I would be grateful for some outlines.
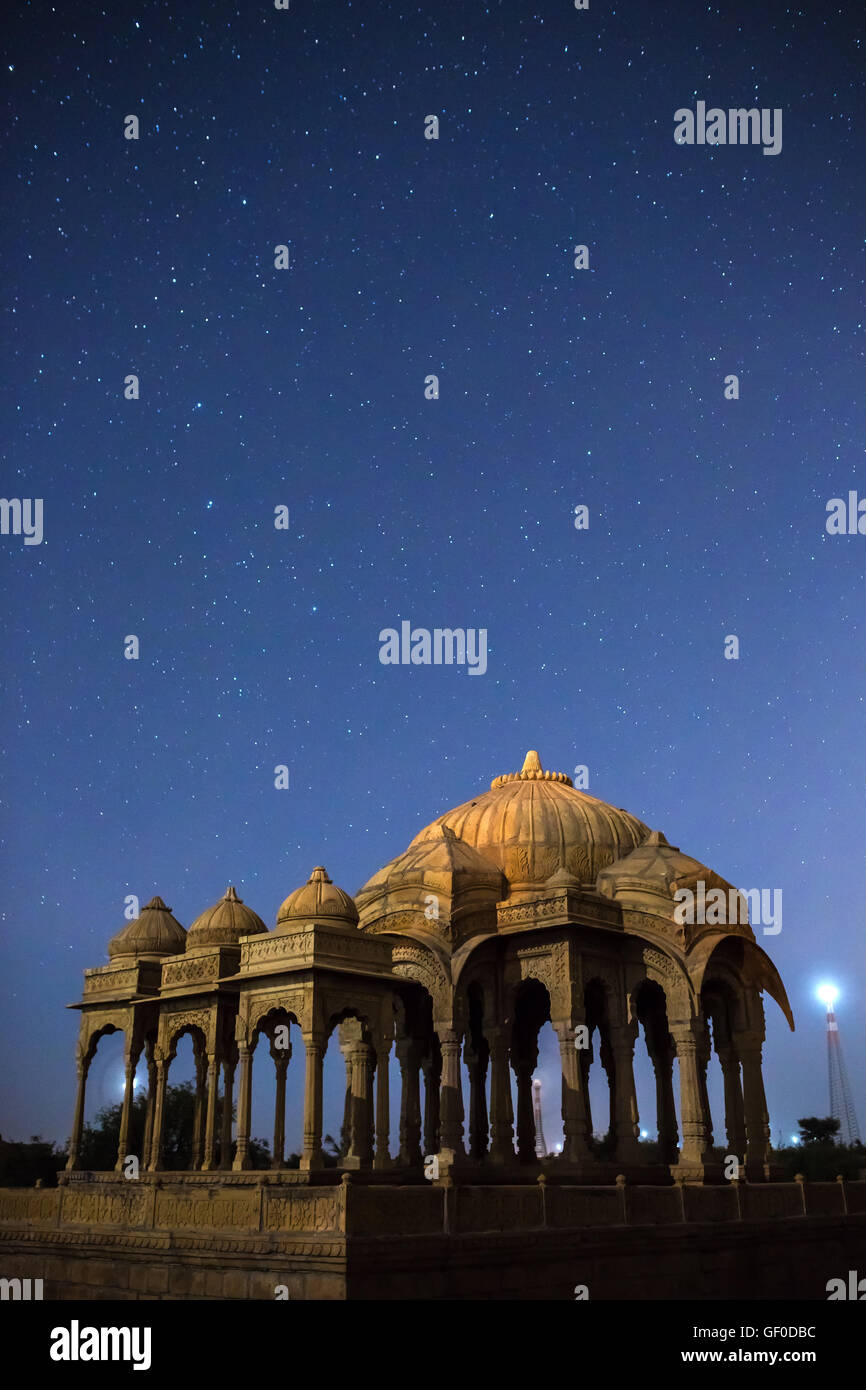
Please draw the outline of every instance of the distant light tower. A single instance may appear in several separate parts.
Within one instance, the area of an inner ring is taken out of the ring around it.
[[[840,1139],[847,1144],[860,1143],[860,1135],[843,1056],[839,1031],[834,1012],[834,1006],[839,991],[830,984],[819,987],[818,997],[826,1006],[829,1095],[831,1116],[840,1120]]]
[[[548,1152],[543,1132],[541,1100],[541,1082],[538,1078],[532,1082],[533,1090],[533,1112],[535,1131],[535,1153],[537,1158],[546,1158]]]

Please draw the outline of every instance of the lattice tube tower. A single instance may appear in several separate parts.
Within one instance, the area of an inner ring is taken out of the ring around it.
[[[542,1117],[541,1094],[542,1085],[540,1079],[535,1079],[532,1084],[533,1090],[533,1113],[535,1132],[535,1153],[537,1158],[546,1158],[548,1153],[543,1131]]]
[[[840,1120],[839,1138],[844,1144],[860,1143],[860,1134],[843,1055],[838,1025],[835,1018],[834,1002],[827,996],[827,1035],[830,1112],[832,1117]]]

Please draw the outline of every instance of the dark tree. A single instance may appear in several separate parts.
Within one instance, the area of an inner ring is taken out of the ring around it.
[[[838,1134],[841,1124],[840,1119],[829,1117],[822,1118],[814,1117],[798,1118],[801,1144],[827,1144],[833,1142]]]
[[[40,1180],[45,1187],[57,1186],[57,1171],[65,1166],[66,1158],[64,1151],[52,1142],[42,1140],[41,1136],[31,1136],[29,1143],[3,1140],[0,1135],[0,1187],[32,1187]]]
[[[169,1171],[188,1171],[192,1161],[193,1131],[195,1111],[195,1088],[192,1081],[166,1086],[164,1109],[164,1135],[163,1168]],[[104,1171],[114,1170],[117,1155],[122,1107],[120,1103],[104,1107],[97,1115],[94,1125],[85,1125],[80,1148],[80,1167],[85,1170]],[[143,1141],[146,1113],[146,1096],[140,1092],[133,1099],[127,1152],[138,1157],[143,1167]],[[250,1153],[254,1168],[267,1168],[270,1162],[270,1147],[266,1140],[251,1138]],[[221,1095],[217,1100],[216,1133],[221,1133],[223,1099]]]

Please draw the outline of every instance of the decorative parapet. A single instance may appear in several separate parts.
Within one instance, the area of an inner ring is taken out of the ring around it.
[[[197,1231],[338,1233],[345,1228],[345,1201],[339,1184],[321,1188],[287,1184],[272,1186],[265,1175],[249,1174],[243,1183],[227,1180],[188,1183],[181,1175],[160,1174],[146,1182],[115,1181],[113,1175],[91,1174],[92,1183],[67,1185],[53,1190],[0,1189],[0,1234],[13,1235],[9,1228],[34,1227],[53,1231],[86,1227],[89,1231],[112,1230],[192,1233]]]
[[[245,976],[301,971],[313,968],[326,969],[365,975],[387,976],[391,974],[392,946],[386,938],[362,933],[355,927],[311,922],[297,925],[264,938],[248,938],[241,942],[240,975]]]
[[[70,1238],[128,1231],[130,1238],[147,1232],[179,1242],[224,1232],[252,1240],[267,1234],[337,1236],[503,1233],[550,1228],[581,1230],[625,1225],[635,1227],[798,1222],[805,1216],[815,1220],[862,1220],[866,1212],[866,1182],[857,1181],[657,1186],[619,1182],[615,1185],[578,1185],[552,1180],[507,1185],[435,1183],[403,1186],[328,1179],[328,1185],[294,1185],[287,1174],[248,1173],[241,1175],[155,1174],[135,1185],[112,1174],[94,1174],[87,1185],[71,1184],[54,1190],[0,1189],[0,1240],[39,1239],[66,1229]]]
[[[138,995],[157,994],[160,988],[161,968],[160,962],[143,960],[130,965],[126,964],[119,966],[113,964],[84,970],[84,1003],[101,1002],[111,1000],[125,1000]]]
[[[497,924],[500,931],[524,929],[534,926],[585,925],[621,929],[621,915],[618,908],[599,899],[590,899],[577,888],[565,887],[545,892],[543,896],[516,902],[510,900],[497,904]]]
[[[227,977],[237,973],[239,966],[239,950],[233,947],[215,946],[201,949],[165,962],[162,975],[162,994],[171,993],[189,992],[189,987],[214,985],[221,977]]]

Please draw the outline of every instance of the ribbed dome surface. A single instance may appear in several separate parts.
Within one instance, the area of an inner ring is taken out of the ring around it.
[[[265,922],[240,899],[234,886],[230,886],[222,898],[198,917],[187,932],[186,950],[204,946],[236,944],[242,936],[258,934],[268,931]]]
[[[521,771],[494,779],[490,790],[442,815],[412,840],[411,849],[447,827],[503,870],[513,890],[542,884],[561,868],[586,885],[594,884],[599,871],[636,848],[650,835],[650,828],[632,815],[574,788],[566,774],[544,772],[536,752],[529,752]]]
[[[317,865],[306,884],[295,890],[282,904],[278,913],[278,932],[282,924],[302,919],[313,921],[337,921],[357,926],[359,918],[358,911],[353,899],[330,879],[324,867]]]
[[[171,955],[184,952],[187,932],[173,916],[171,910],[159,896],[154,896],[140,911],[140,915],[131,921],[111,939],[108,948],[109,958]]]

